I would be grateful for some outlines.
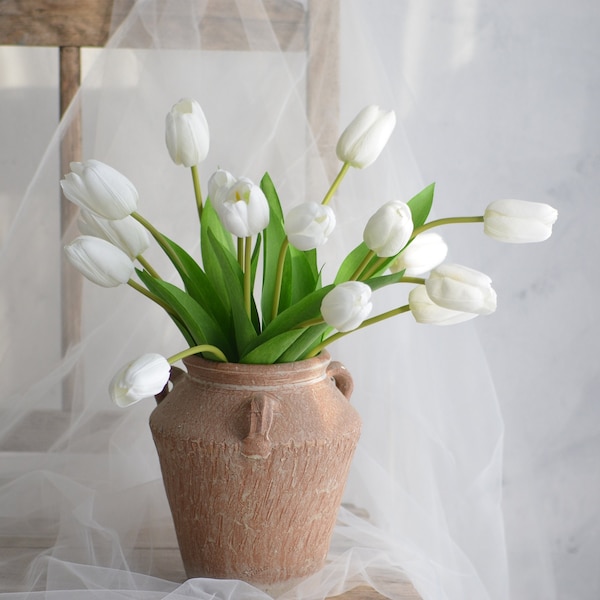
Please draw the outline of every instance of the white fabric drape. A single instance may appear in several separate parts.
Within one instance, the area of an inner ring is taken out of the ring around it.
[[[552,239],[541,245],[507,246],[484,237],[480,226],[464,225],[440,231],[450,245],[449,258],[490,274],[500,297],[496,314],[449,328],[418,326],[408,314],[349,336],[329,349],[355,376],[354,402],[365,423],[345,498],[370,516],[367,521],[342,508],[327,568],[288,593],[285,598],[320,599],[366,581],[390,599],[399,597],[394,579],[409,578],[425,600],[594,599],[600,592],[597,576],[599,476],[596,461],[600,437],[596,397],[598,320],[592,303],[598,285],[590,270],[599,249],[593,225],[599,212],[594,193],[598,183],[598,7],[590,0],[577,0],[564,7],[543,2],[341,0],[340,125],[344,126],[366,103],[396,110],[400,122],[379,161],[363,171],[350,171],[332,204],[339,224],[323,253],[325,279],[360,238],[366,218],[385,200],[408,198],[436,180],[435,217],[481,214],[487,203],[502,196],[551,203],[561,214]],[[11,65],[2,90],[2,204],[0,287],[0,541],[19,539],[19,546],[0,552],[0,577],[16,583],[0,599],[267,598],[263,593],[239,582],[185,580],[176,554],[160,551],[175,541],[147,419],[153,407],[150,399],[124,411],[111,406],[106,387],[117,368],[145,351],[171,355],[185,346],[167,318],[130,288],[102,289],[84,282],[83,341],[61,357],[59,273],[63,241],[58,234],[58,145],[63,128],[52,133],[48,90],[32,86],[33,105],[23,99],[21,72]],[[164,115],[184,95],[201,102],[211,128],[211,151],[200,169],[203,184],[218,166],[257,181],[268,170],[286,208],[328,188],[324,168],[311,169],[310,186],[306,181],[306,167],[320,162],[305,117],[305,54],[280,52],[273,32],[243,28],[253,52],[203,51],[197,24],[205,5],[189,1],[189,30],[178,34],[185,50],[173,50],[163,16],[168,0],[139,0],[103,52],[95,53],[80,95],[84,113],[84,157],[101,159],[128,176],[140,191],[140,213],[192,252],[199,248],[190,174],[170,162],[164,143]],[[79,392],[58,437],[47,444],[44,433],[56,429],[63,378],[75,367]],[[389,290],[377,296],[377,307],[398,306],[406,290]],[[169,267],[157,250],[150,255],[159,272]],[[141,31],[150,47],[129,48]],[[239,13],[263,3],[239,1]]]

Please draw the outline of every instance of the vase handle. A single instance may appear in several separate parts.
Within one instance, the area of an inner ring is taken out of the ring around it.
[[[269,437],[269,432],[271,428],[277,403],[275,398],[267,394],[256,394],[249,403],[249,415],[250,427],[248,435],[242,440],[241,453],[248,458],[266,458],[270,455],[272,446]]]
[[[341,362],[337,361],[332,361],[327,368],[327,375],[331,377],[339,391],[349,400],[350,400],[354,387],[354,383],[351,374]]]
[[[183,376],[188,375],[185,371],[175,366],[172,366],[169,378],[163,389],[159,394],[155,395],[157,405],[164,400],[169,393],[170,392],[170,388],[169,384],[175,385]]]

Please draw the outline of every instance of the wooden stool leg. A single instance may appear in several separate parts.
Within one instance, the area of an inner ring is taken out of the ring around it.
[[[82,276],[68,264],[63,257],[61,265],[61,347],[63,357],[70,347],[81,340],[82,291]],[[76,47],[60,47],[60,118],[64,116],[80,87],[81,71],[80,49]],[[60,179],[69,171],[69,164],[74,161],[81,161],[82,152],[81,121],[81,108],[78,104],[72,107],[73,113],[60,143]],[[60,227],[60,234],[62,241],[78,215],[78,207],[66,199],[61,192]],[[75,394],[76,371],[74,368],[63,380],[63,410],[71,410]]]
[[[332,181],[341,166],[335,154],[338,134],[340,79],[339,81],[339,13],[340,9],[339,0],[309,0],[308,17],[308,48],[307,87],[307,111],[309,123],[318,148],[318,154],[324,165],[327,178]]]

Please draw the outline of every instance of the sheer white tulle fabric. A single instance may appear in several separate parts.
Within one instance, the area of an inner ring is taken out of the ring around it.
[[[186,580],[176,554],[162,551],[176,543],[147,421],[154,404],[149,400],[123,411],[111,406],[106,386],[119,367],[145,351],[170,355],[183,348],[183,340],[159,310],[126,286],[105,290],[84,282],[83,340],[61,358],[59,325],[61,241],[58,232],[58,145],[64,123],[52,140],[10,224],[0,258],[2,341],[1,379],[3,383],[0,440],[6,452],[0,467],[0,537],[21,539],[21,546],[0,559],[0,573],[20,573],[18,592],[0,597],[42,599],[158,599],[201,598],[262,599],[268,596],[242,582]],[[345,363],[355,379],[354,403],[363,417],[363,432],[344,499],[365,514],[342,508],[327,567],[282,597],[318,600],[366,582],[390,598],[399,597],[394,580],[410,579],[425,600],[506,600],[508,587],[501,501],[503,426],[486,362],[471,323],[445,328],[418,326],[408,314],[352,335],[330,348],[334,358]],[[203,183],[218,166],[257,181],[268,170],[287,209],[310,196],[323,195],[329,185],[324,168],[314,169],[319,159],[305,119],[305,54],[280,52],[273,32],[244,30],[253,53],[200,51],[201,35],[194,25],[203,7],[190,2],[189,30],[178,34],[186,49],[174,51],[160,16],[168,2],[139,1],[96,61],[81,89],[84,112],[84,158],[100,159],[127,175],[140,191],[139,212],[194,253],[199,248],[190,172],[171,163],[164,142],[164,116],[180,97],[193,97],[202,104],[211,129],[211,150],[199,169]],[[410,109],[410,92],[385,55],[390,50],[377,32],[386,11],[367,12],[364,2],[342,2],[340,123],[343,127],[365,104],[375,103],[403,114]],[[361,238],[363,224],[382,202],[393,199],[407,200],[424,186],[401,124],[377,162],[367,169],[349,173],[332,204],[339,222],[323,253],[326,279],[341,259]],[[46,449],[29,440],[28,452],[17,451],[23,418],[37,413],[40,429],[60,405],[63,378],[74,370],[78,392],[61,435]],[[376,295],[380,308],[400,305],[398,297],[409,290]],[[132,38],[143,31],[152,47],[132,49]],[[168,269],[159,251],[150,256],[159,271]],[[305,168],[313,164],[309,186]]]

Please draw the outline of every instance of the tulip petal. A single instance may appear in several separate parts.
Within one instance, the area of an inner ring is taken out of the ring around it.
[[[80,163],[71,163],[71,173],[67,174],[60,183],[66,198],[83,208],[87,209],[99,216],[111,220],[125,218],[137,209],[138,193],[134,185],[122,174],[108,165],[93,159]]]
[[[418,323],[444,326],[456,324],[470,320],[478,316],[476,313],[471,313],[445,308],[433,302],[428,295],[425,285],[419,285],[410,292],[408,297],[410,309],[413,316]]]
[[[109,386],[109,392],[112,400],[118,407],[126,407],[143,399],[154,396],[162,391],[169,379],[171,367],[166,358],[159,354],[148,353],[124,366],[113,378]]]
[[[486,275],[480,272],[461,265],[443,264],[434,269],[425,283],[428,294],[432,301],[444,308],[483,315],[490,314],[496,310],[497,296],[491,285],[491,279]]]
[[[351,331],[359,327],[372,311],[372,303],[370,302],[372,291],[368,285],[357,281],[348,281],[338,285],[325,296],[321,304],[321,315],[327,324],[341,332]]]
[[[544,241],[552,235],[552,225],[556,222],[558,215],[557,210],[547,204],[513,199],[502,199],[490,203],[484,212],[484,232],[490,237],[499,241],[510,243],[527,243]]]
[[[103,239],[85,235],[77,238],[64,248],[65,254],[70,263],[82,273],[89,280],[103,287],[115,287],[125,283],[133,276],[134,268],[132,260],[120,249]]]

